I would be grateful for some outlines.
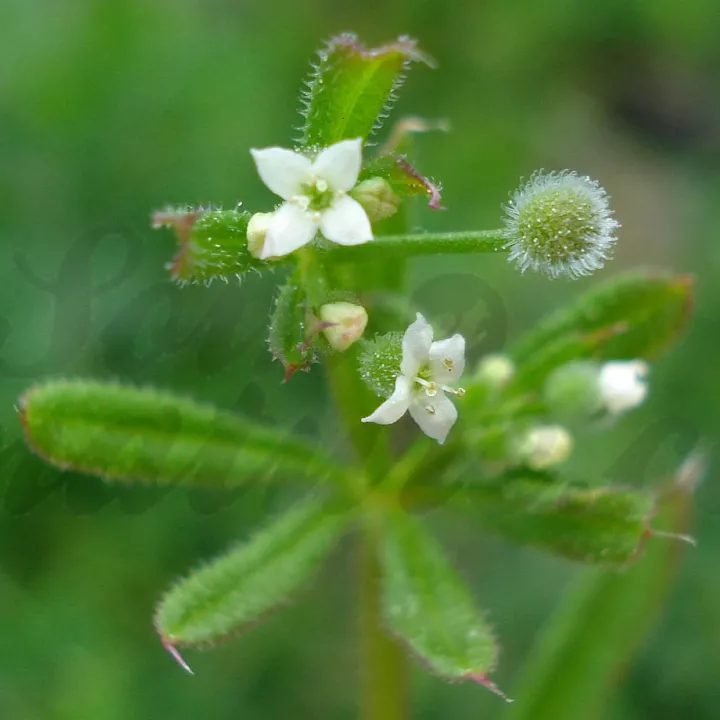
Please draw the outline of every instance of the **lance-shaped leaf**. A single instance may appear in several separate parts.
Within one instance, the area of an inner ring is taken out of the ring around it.
[[[360,182],[367,181],[373,178],[382,178],[387,182],[394,193],[400,198],[416,196],[426,196],[430,209],[441,209],[441,189],[439,185],[416,170],[404,156],[393,154],[379,156],[365,164],[361,171],[359,178]]]
[[[264,617],[269,611],[286,602],[309,578],[336,543],[350,518],[347,508],[320,501],[308,501],[288,511],[248,541],[191,574],[172,588],[159,604],[154,622],[167,647],[214,643]]]
[[[302,94],[304,123],[302,142],[305,147],[327,146],[344,139],[367,138],[386,116],[395,97],[394,92],[401,83],[409,62],[422,61],[432,66],[432,60],[421,51],[413,40],[404,37],[384,47],[365,49],[352,34],[344,34],[334,38],[320,51],[318,60],[306,84],[307,88]]]
[[[291,437],[287,432],[263,427],[257,423],[165,392],[107,383],[83,381],[52,381],[30,389],[22,397],[18,408],[30,447],[52,464],[112,479],[225,487],[277,477],[324,479],[340,477],[341,473],[318,449]]]
[[[252,269],[259,270],[268,264],[252,256],[248,248],[247,229],[251,213],[237,210],[170,210],[154,212],[152,220],[154,227],[170,227],[175,233],[178,244],[177,253],[167,267],[173,279],[181,283],[209,282],[215,279],[239,278]]]
[[[635,650],[649,630],[663,605],[678,569],[678,562],[686,545],[676,540],[659,537],[649,543],[644,557],[635,565],[620,572],[595,569],[586,571],[571,588],[558,610],[548,622],[521,675],[516,704],[509,715],[510,720],[583,720],[600,717],[615,685],[628,665]],[[699,457],[693,457],[684,465],[675,481],[660,493],[656,525],[672,533],[685,533],[689,530],[693,494],[703,463]]]
[[[657,355],[675,340],[686,326],[692,307],[692,278],[686,275],[675,275],[663,273],[631,273],[618,276],[582,295],[571,308],[558,311],[521,339],[511,354],[519,366],[515,385],[527,385],[529,381],[538,382],[556,367],[577,358],[616,359],[651,358]]]
[[[535,547],[570,559],[589,563],[624,564],[638,558],[650,533],[649,522],[654,511],[655,495],[645,491],[626,488],[580,488],[554,483],[541,476],[528,475],[524,477],[505,476],[495,481],[468,486],[454,499],[482,524],[516,543]]]
[[[497,650],[494,639],[487,623],[477,608],[469,590],[447,560],[438,544],[420,523],[400,510],[389,512],[380,545],[383,579],[383,610],[387,626],[433,671],[450,680],[469,679],[493,687],[486,674],[494,669],[497,658]]]

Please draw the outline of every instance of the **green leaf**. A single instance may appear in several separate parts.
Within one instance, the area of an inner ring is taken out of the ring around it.
[[[412,166],[404,156],[392,154],[379,156],[365,164],[361,171],[359,178],[360,182],[369,180],[373,178],[381,178],[387,181],[394,193],[401,198],[416,196],[425,196],[431,209],[442,209],[441,202],[441,189],[439,185],[421,174]]]
[[[113,479],[223,487],[278,477],[324,479],[341,477],[343,473],[315,448],[289,436],[287,432],[268,428],[226,412],[160,391],[99,382],[62,380],[49,382],[29,389],[20,399],[20,419],[25,429],[28,442],[37,453],[55,465]]]
[[[603,708],[636,649],[649,630],[662,607],[677,573],[678,563],[684,545],[670,539],[658,538],[650,541],[642,561],[620,573],[595,569],[587,570],[570,590],[557,611],[547,624],[522,673],[516,697],[517,701],[509,715],[510,720],[588,720],[602,717]],[[696,473],[688,467],[679,477],[677,482],[661,496],[655,525],[676,533],[687,532],[690,522],[693,489],[697,481]]]
[[[421,51],[413,40],[402,38],[391,44],[373,49],[365,49],[354,35],[344,34],[331,39],[319,54],[319,59],[306,83],[307,89],[302,95],[304,122],[302,145],[308,147],[325,147],[344,139],[367,138],[380,124],[388,112],[397,88],[401,83],[409,62],[420,61],[432,66],[432,60]]]
[[[214,643],[262,618],[270,611],[285,602],[308,580],[338,541],[350,517],[348,511],[326,502],[310,501],[291,509],[248,541],[196,571],[175,585],[158,605],[155,621],[158,630],[167,646]]]
[[[169,227],[174,230],[178,243],[178,251],[167,267],[173,279],[182,284],[186,283],[209,282],[215,279],[239,278],[251,270],[259,270],[268,266],[267,262],[261,261],[250,254],[247,239],[247,227],[252,213],[236,210],[169,210],[153,213],[153,227]]]
[[[616,277],[582,295],[572,307],[554,313],[518,342],[511,354],[519,367],[514,386],[528,386],[542,381],[550,371],[562,364],[578,358],[617,359],[652,358],[669,346],[683,331],[688,321],[692,307],[692,277],[685,275],[675,275],[664,273],[628,273]]]
[[[488,625],[477,608],[469,590],[448,562],[438,544],[421,524],[400,510],[389,512],[380,545],[383,576],[383,610],[388,627],[435,672],[448,679],[470,679],[489,685],[486,674],[494,668],[497,658],[497,649]]]
[[[570,559],[589,563],[624,564],[636,559],[641,552],[648,536],[648,524],[654,509],[655,495],[646,491],[624,488],[579,488],[551,482],[543,476],[506,476],[488,483],[480,483],[465,487],[455,501],[486,527],[519,544],[532,546]]]

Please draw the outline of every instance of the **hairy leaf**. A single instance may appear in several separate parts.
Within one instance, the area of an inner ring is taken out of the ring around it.
[[[247,227],[252,213],[236,210],[170,210],[153,213],[153,227],[171,227],[175,232],[178,243],[178,251],[167,267],[173,279],[181,283],[209,282],[215,279],[227,279],[233,277],[240,277],[251,270],[259,270],[268,264],[250,255],[247,239]]]
[[[448,562],[438,544],[416,520],[398,510],[388,514],[387,523],[381,543],[381,558],[383,573],[383,610],[388,627],[401,639],[435,672],[448,679],[470,679],[489,685],[486,674],[494,668],[497,657],[497,649],[488,625],[477,608],[468,588]]]
[[[544,630],[523,671],[517,695],[517,702],[509,716],[513,720],[590,720],[600,717],[611,691],[662,607],[676,574],[679,557],[685,546],[673,539],[659,538],[650,541],[643,560],[620,573],[595,569],[586,571],[571,590]],[[655,525],[676,533],[685,533],[689,528],[693,489],[697,480],[695,470],[687,465],[674,484],[661,495]]]
[[[258,620],[284,602],[306,582],[337,542],[350,517],[348,511],[326,502],[309,501],[288,511],[248,541],[196,571],[175,585],[160,602],[155,619],[157,628],[167,646],[196,645],[216,642]]]
[[[505,476],[496,481],[468,486],[455,499],[482,524],[516,543],[536,547],[570,559],[590,563],[624,564],[636,559],[642,550],[649,533],[648,524],[653,512],[655,500],[654,494],[644,491],[626,488],[579,488],[550,482],[542,476],[528,475],[524,477]]]
[[[615,359],[653,358],[673,342],[685,328],[692,308],[692,280],[689,276],[660,273],[628,273],[616,277],[582,295],[571,308],[557,311],[522,338],[511,353],[519,367],[514,385],[526,385],[539,382],[558,366],[577,358]]]
[[[263,427],[252,421],[164,392],[108,383],[60,380],[48,382],[28,390],[20,399],[20,417],[30,446],[52,464],[114,479],[213,486],[233,486],[249,481],[279,477],[323,479],[340,476],[341,472],[317,449],[289,436],[287,432]]]
[[[385,117],[394,98],[394,94],[410,61],[432,62],[417,46],[413,40],[401,38],[394,43],[379,48],[365,49],[354,35],[344,34],[331,39],[319,54],[319,58],[308,81],[303,97],[305,123],[303,130],[302,144],[307,147],[327,146],[344,139],[367,138]]]

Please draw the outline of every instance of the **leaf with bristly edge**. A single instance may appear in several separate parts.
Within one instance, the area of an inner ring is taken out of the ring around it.
[[[120,384],[78,380],[57,380],[34,386],[19,401],[19,414],[30,447],[51,463],[64,469],[73,469],[109,479],[213,487],[234,487],[249,481],[257,482],[276,478],[323,480],[344,478],[343,471],[317,448],[291,436],[288,431],[264,427],[258,423],[218,409],[151,388],[138,388]]]
[[[363,47],[354,35],[344,34],[331,39],[319,53],[319,58],[306,84],[307,89],[302,93],[304,124],[301,144],[305,147],[326,147],[344,139],[367,138],[378,127],[388,112],[410,61],[421,61],[432,66],[432,60],[418,48],[414,40],[403,37],[388,45],[369,49]]]
[[[169,590],[157,608],[155,623],[165,645],[172,650],[177,646],[193,646],[215,643],[265,617],[270,611],[283,604],[306,583],[338,541],[351,516],[347,506],[327,501],[311,500],[295,506],[247,541],[192,573]]]
[[[419,522],[399,509],[388,510],[380,542],[382,575],[382,605],[385,620],[390,630],[402,640],[434,672],[449,680],[474,680],[501,694],[486,675],[494,669],[497,658],[497,648],[489,626],[478,609],[469,590],[447,560],[437,542]]]
[[[518,367],[513,387],[537,387],[553,369],[573,360],[583,358],[602,360],[653,358],[671,344],[685,330],[692,308],[693,279],[689,276],[664,273],[641,273],[633,272],[620,275],[581,295],[570,308],[565,308],[553,314],[522,338],[510,352]]]
[[[515,543],[531,546],[579,562],[623,565],[635,560],[640,554],[650,533],[649,523],[654,511],[655,495],[648,491],[619,487],[587,488],[558,483],[549,478],[528,472],[524,475],[510,474],[493,480],[466,485],[454,498],[453,502],[481,525],[498,533]]]

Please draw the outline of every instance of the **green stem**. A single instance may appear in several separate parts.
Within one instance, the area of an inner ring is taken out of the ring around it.
[[[403,648],[383,630],[381,612],[381,580],[377,549],[372,527],[364,527],[359,550],[359,629],[361,681],[362,694],[360,720],[404,720],[407,716],[406,664]]]
[[[488,231],[404,234],[378,236],[371,242],[353,247],[351,254],[346,247],[331,244],[322,256],[329,261],[338,262],[374,260],[386,260],[390,258],[406,259],[411,256],[439,254],[465,254],[498,252],[506,250],[507,241],[503,236],[503,230],[490,230]]]

